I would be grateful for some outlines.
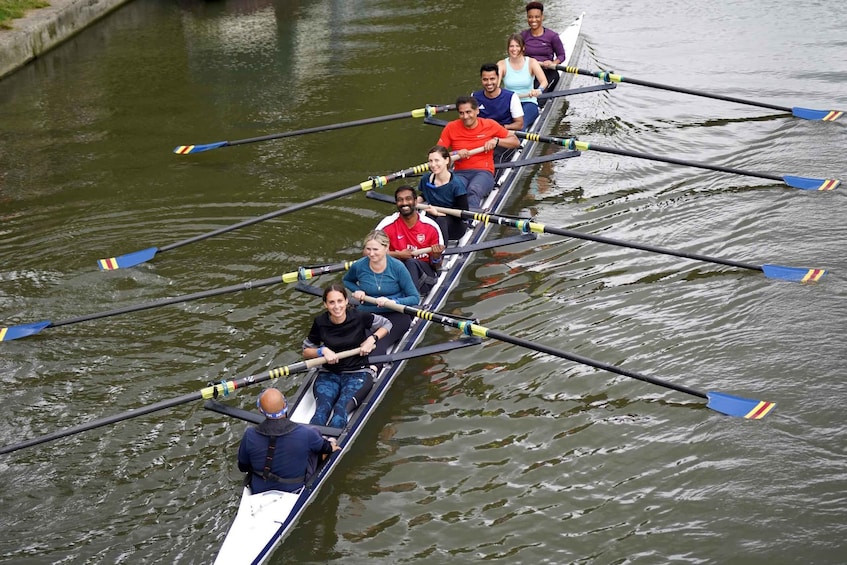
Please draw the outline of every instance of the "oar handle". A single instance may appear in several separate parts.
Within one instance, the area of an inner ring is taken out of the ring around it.
[[[486,150],[484,146],[482,146],[469,150],[468,151],[468,157],[476,155],[485,152]],[[452,151],[451,154],[451,163],[456,163],[454,162],[458,161],[464,158],[460,157],[458,151]]]

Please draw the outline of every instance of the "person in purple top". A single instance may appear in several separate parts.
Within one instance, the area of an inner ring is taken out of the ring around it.
[[[560,36],[554,31],[543,27],[543,12],[544,8],[542,2],[529,2],[526,6],[527,21],[530,28],[521,32],[525,45],[525,54],[538,60],[547,76],[548,84],[547,91],[552,90],[559,76],[555,65],[563,64],[566,54]]]

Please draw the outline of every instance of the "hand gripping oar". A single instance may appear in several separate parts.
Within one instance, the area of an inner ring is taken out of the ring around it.
[[[703,392],[684,386],[672,383],[578,355],[519,338],[481,326],[470,321],[458,320],[437,312],[431,312],[408,306],[399,305],[389,300],[382,305],[392,310],[460,329],[465,335],[491,338],[518,346],[569,360],[687,394],[706,399],[708,408],[726,415],[751,419],[760,419],[767,415],[775,406],[773,402],[750,399],[713,391]],[[376,305],[377,299],[365,295],[364,301]]]
[[[817,282],[824,276],[827,270],[790,267],[775,265],[757,265],[664,248],[656,246],[618,240],[601,236],[548,226],[525,219],[515,219],[501,216],[426,205],[419,205],[418,207],[461,218],[470,219],[483,222],[487,224],[492,223],[514,227],[525,233],[547,233],[651,252],[763,272],[766,277],[802,283]]]
[[[407,118],[422,118],[456,109],[454,104],[448,105],[435,105],[404,112],[389,115],[315,127],[292,131],[232,141],[223,141],[207,144],[181,145],[174,148],[173,152],[182,155],[197,153],[224,147],[278,139],[347,128],[384,122]]]
[[[164,246],[160,248],[152,247],[123,255],[99,260],[98,265],[101,270],[113,270],[132,267],[150,260],[158,253],[167,251],[245,227],[289,213],[297,211],[362,191],[366,191],[381,187],[394,180],[408,176],[421,174],[429,170],[428,162],[383,176],[373,177],[367,181],[352,186],[330,194],[284,208],[200,235]],[[483,146],[470,151],[469,155],[473,155],[485,151]],[[457,156],[451,158],[456,161]]]
[[[575,138],[562,138],[515,131],[517,137],[529,140],[560,145],[567,149],[583,151],[593,150],[606,153],[681,165],[734,174],[762,178],[782,182],[788,186],[804,190],[820,190],[824,191],[833,190],[842,182],[836,179],[830,179],[810,178],[786,175],[782,176],[726,167],[717,166],[704,163],[679,159],[603,146],[581,141]]]
[[[223,294],[258,288],[280,283],[290,283],[308,280],[323,274],[345,271],[351,267],[352,261],[330,265],[304,268],[278,276],[256,281],[250,281],[217,289],[213,289],[112,310],[54,322],[48,320],[34,323],[5,327],[0,327],[0,342],[13,340],[37,334],[46,328],[67,325],[174,304],[181,303]]]
[[[819,110],[797,107],[786,107],[763,102],[754,101],[668,85],[631,78],[626,78],[621,75],[606,71],[594,71],[573,67],[560,65],[555,68],[569,73],[595,77],[608,83],[627,83],[680,93],[688,94],[702,97],[771,109],[777,110],[789,113],[796,117],[808,120],[834,121],[840,118],[844,113],[843,111],[829,110]]]
[[[35,438],[0,448],[0,454],[4,454],[98,428],[195,401],[223,398],[233,394],[239,389],[292,374],[305,372],[326,362],[324,356],[273,369],[267,372],[207,386],[199,391],[95,420]],[[478,344],[478,341],[462,339],[432,346],[397,352],[392,354],[369,357],[369,361],[378,364],[385,364],[433,354]],[[340,359],[351,357],[360,354],[360,349],[356,348],[338,353]]]

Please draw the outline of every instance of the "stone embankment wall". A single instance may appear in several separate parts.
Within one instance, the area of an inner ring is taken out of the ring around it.
[[[12,20],[13,30],[0,30],[0,77],[9,74],[30,62],[79,32],[89,25],[130,0],[50,0],[50,7],[29,11],[24,18]]]

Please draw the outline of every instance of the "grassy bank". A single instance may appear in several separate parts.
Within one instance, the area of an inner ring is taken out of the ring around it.
[[[49,6],[49,2],[45,0],[0,0],[0,28],[5,29],[12,28],[12,19],[23,17],[26,11],[38,8]]]

